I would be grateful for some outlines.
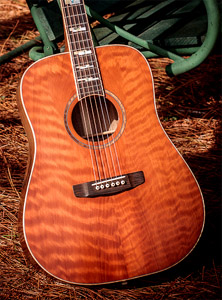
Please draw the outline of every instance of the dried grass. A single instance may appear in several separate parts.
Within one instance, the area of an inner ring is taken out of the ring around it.
[[[16,89],[21,75],[31,62],[26,53],[5,65],[1,66],[0,101],[0,243],[0,299],[7,299],[137,299],[221,299],[221,293],[220,235],[221,161],[221,57],[215,54],[209,57],[206,62],[191,72],[172,78],[166,76],[164,68],[169,63],[169,59],[154,59],[150,60],[155,82],[157,108],[162,125],[178,149],[186,159],[199,182],[205,199],[206,209],[206,226],[202,237],[197,247],[187,259],[176,267],[164,273],[130,282],[127,286],[119,285],[92,289],[65,284],[48,276],[41,270],[37,269],[28,262],[22,251],[18,237],[17,222],[21,188],[28,156],[27,139],[21,124],[16,103]],[[10,1],[2,0],[0,6],[1,11],[0,16],[1,29],[0,37],[1,55],[32,38],[37,34],[24,0]]]

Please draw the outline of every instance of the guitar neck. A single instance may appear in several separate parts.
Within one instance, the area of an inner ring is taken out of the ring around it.
[[[64,23],[67,39],[72,65],[77,92],[78,99],[80,100],[85,97],[92,95],[100,95],[104,96],[104,91],[99,68],[95,51],[93,43],[89,24],[83,0],[60,0]]]

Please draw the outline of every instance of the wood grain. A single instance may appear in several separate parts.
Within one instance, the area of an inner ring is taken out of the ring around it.
[[[21,81],[19,105],[24,124],[30,143],[30,157],[23,192],[24,206],[22,204],[24,237],[30,252],[39,265],[52,275],[65,281],[81,284],[95,284],[120,281],[164,270],[182,260],[193,248],[201,235],[204,219],[204,204],[199,188],[191,172],[162,129],[155,111],[152,78],[147,62],[137,51],[125,46],[108,46],[96,48],[105,89],[112,92],[121,102],[126,111],[126,126],[123,133],[115,144],[123,174],[143,170],[146,182],[132,190],[113,196],[93,198],[76,198],[72,190],[73,185],[94,180],[89,150],[76,143],[67,133],[64,123],[64,111],[68,102],[76,92],[68,53],[53,56],[40,60],[29,68]],[[101,157],[105,157],[105,150],[101,149]],[[111,154],[107,154],[109,163]],[[107,166],[104,171],[109,172]],[[110,150],[114,151],[113,144]],[[28,121],[26,111],[30,120]]]

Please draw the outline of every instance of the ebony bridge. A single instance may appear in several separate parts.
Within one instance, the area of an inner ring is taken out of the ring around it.
[[[75,185],[73,185],[73,190],[76,197],[85,197],[89,198],[105,196],[110,195],[114,195],[134,188],[144,183],[145,179],[143,171],[137,171],[139,172],[135,172],[121,175],[117,177],[109,178],[99,181],[93,181]]]

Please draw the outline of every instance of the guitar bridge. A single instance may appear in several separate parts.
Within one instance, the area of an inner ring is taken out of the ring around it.
[[[122,175],[112,178],[108,178],[103,180],[97,181],[93,181],[75,185],[73,185],[73,190],[76,197],[85,198],[92,198],[97,197],[114,195],[134,188],[144,183],[145,179],[143,171],[137,171],[139,172],[130,173]]]

